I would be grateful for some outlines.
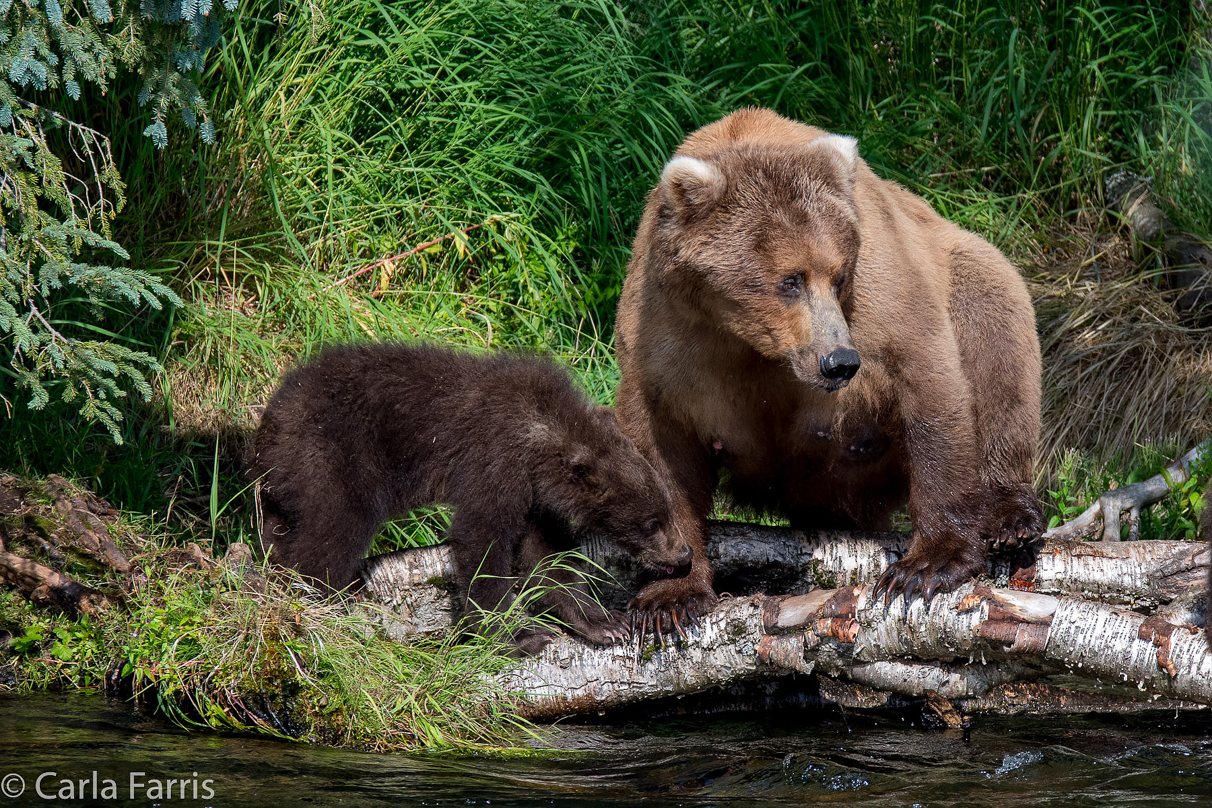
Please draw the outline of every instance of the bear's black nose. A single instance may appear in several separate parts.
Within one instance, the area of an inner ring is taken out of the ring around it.
[[[852,349],[838,349],[822,357],[820,363],[821,372],[824,377],[832,381],[843,381],[851,379],[856,373],[860,366],[860,358],[858,352]]]

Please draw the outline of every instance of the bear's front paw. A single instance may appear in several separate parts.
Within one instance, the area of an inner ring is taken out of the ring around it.
[[[1046,526],[1041,506],[1033,488],[1025,483],[1020,485],[995,491],[991,497],[989,507],[982,524],[981,535],[987,540],[989,551],[999,551],[1024,546],[1042,534]]]
[[[882,595],[887,606],[898,596],[903,596],[906,607],[916,594],[921,594],[928,605],[935,594],[952,591],[985,569],[985,559],[972,557],[962,553],[950,554],[912,551],[885,570],[878,580],[873,590],[873,599],[878,599]]]
[[[611,610],[602,618],[581,620],[570,626],[573,631],[591,643],[599,645],[612,645],[624,643],[630,639],[631,633],[629,622],[620,611]]]
[[[548,646],[557,636],[555,632],[542,628],[526,628],[515,631],[512,636],[514,649],[508,655],[515,658],[522,658],[538,654]]]
[[[629,605],[629,614],[632,626],[639,638],[640,646],[644,644],[646,634],[651,630],[654,638],[664,646],[666,634],[676,634],[685,641],[685,632],[695,619],[709,613],[717,603],[717,598],[709,583],[692,574],[684,577],[660,579],[652,582],[642,588]]]

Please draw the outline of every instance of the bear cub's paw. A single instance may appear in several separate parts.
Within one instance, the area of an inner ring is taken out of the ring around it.
[[[647,633],[651,631],[656,639],[663,641],[664,635],[685,637],[685,633],[695,619],[708,614],[719,601],[710,585],[701,578],[692,574],[679,578],[660,579],[645,585],[629,604],[629,616],[642,644]]]
[[[623,644],[630,640],[631,634],[630,626],[623,613],[612,609],[605,618],[593,619],[582,619],[570,627],[574,632],[586,640],[597,645],[610,645]]]
[[[990,505],[982,522],[981,535],[987,540],[989,551],[1000,551],[1025,546],[1041,535],[1046,527],[1042,509],[1034,489],[1025,483],[998,490],[991,496]]]
[[[904,557],[890,566],[879,578],[873,590],[873,599],[884,598],[885,605],[889,605],[897,596],[903,596],[906,606],[919,594],[928,604],[935,595],[952,591],[985,570],[986,562],[982,554],[963,552],[947,553],[927,550],[912,550]]]
[[[512,657],[521,658],[536,655],[545,649],[557,636],[556,632],[541,628],[526,628],[515,631],[512,637],[514,648],[508,655]]]

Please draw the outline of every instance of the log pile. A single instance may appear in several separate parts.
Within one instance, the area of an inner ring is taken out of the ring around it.
[[[1205,545],[1186,542],[1087,543],[1047,538],[1034,554],[991,562],[987,576],[930,602],[895,600],[888,606],[870,599],[871,583],[908,548],[908,534],[810,532],[732,523],[714,523],[708,545],[720,589],[734,592],[683,641],[632,643],[603,649],[566,637],[502,675],[512,691],[523,695],[522,711],[534,719],[588,713],[770,677],[814,673],[876,693],[954,700],[965,709],[1037,708],[1080,709],[1082,705],[1143,703],[1156,707],[1189,708],[1212,703],[1212,659],[1202,632],[1204,598],[1195,596],[1207,579],[1210,553]],[[444,547],[432,547],[380,556],[370,561],[364,577],[369,598],[381,604],[384,629],[397,638],[445,632],[457,615],[449,595],[450,559]],[[623,555],[606,542],[589,541],[584,551],[620,582],[605,598],[617,602],[636,586],[635,573]]]

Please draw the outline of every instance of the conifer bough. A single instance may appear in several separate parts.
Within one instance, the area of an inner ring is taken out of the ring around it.
[[[175,112],[209,144],[216,139],[210,111],[196,84],[208,51],[218,43],[224,11],[234,11],[238,0],[147,0],[117,3],[117,14],[106,0],[0,0],[0,349],[31,409],[42,409],[50,400],[50,387],[59,386],[62,401],[76,403],[85,418],[101,422],[119,444],[121,412],[115,404],[131,387],[146,400],[152,395],[146,376],[161,369],[155,359],[122,343],[121,337],[87,338],[94,330],[80,320],[96,320],[104,306],[115,300],[160,309],[162,299],[180,305],[178,296],[148,272],[122,265],[130,256],[112,237],[112,222],[124,204],[124,187],[105,134],[68,119],[48,106],[65,94],[78,101],[83,80],[105,89],[120,68],[138,73],[143,80],[138,103],[149,109],[151,121],[143,131],[160,149],[167,145],[167,117]],[[73,299],[84,302],[87,315],[69,308]],[[14,403],[0,396],[8,418]]]

